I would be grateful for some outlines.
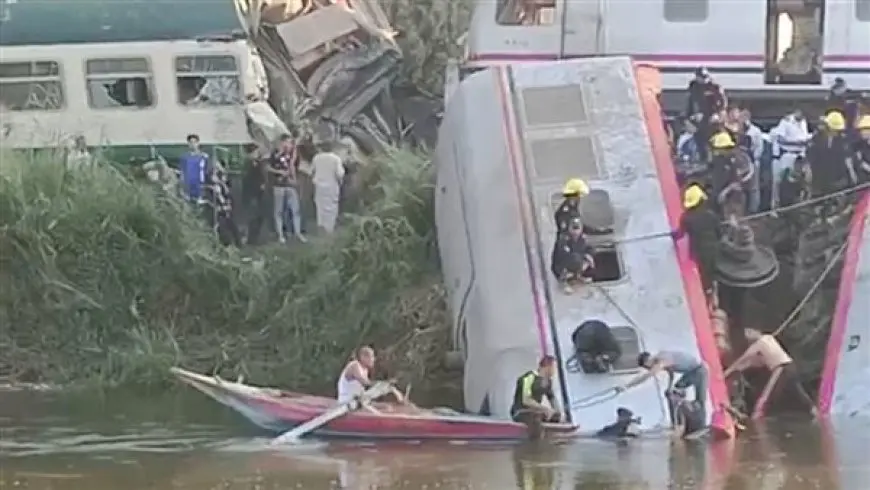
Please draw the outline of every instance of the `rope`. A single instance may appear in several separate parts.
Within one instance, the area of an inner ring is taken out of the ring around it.
[[[608,388],[608,389],[600,391],[586,397],[582,398],[571,404],[571,409],[579,409],[588,408],[608,401],[619,395],[616,388]]]
[[[770,335],[776,337],[785,330],[797,316],[819,288],[845,251],[849,241],[845,241],[838,249],[819,276],[808,291],[783,322]],[[760,340],[760,338],[751,344],[738,359],[731,363],[732,366],[737,365],[745,360],[749,356],[747,354],[752,346],[756,345]]]
[[[769,216],[774,216],[780,213],[792,211],[837,197],[848,195],[866,189],[870,189],[870,182],[862,184],[829,194],[815,197],[787,206],[748,215],[737,219],[737,223],[750,221]],[[671,235],[671,231],[666,231],[631,237],[616,241],[616,243],[621,244],[666,237]],[[729,224],[729,220],[724,220],[721,224]]]

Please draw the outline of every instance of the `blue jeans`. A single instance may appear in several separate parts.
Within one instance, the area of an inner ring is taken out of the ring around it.
[[[298,191],[293,187],[283,187],[275,186],[273,189],[273,215],[275,230],[280,239],[284,237],[284,227],[288,212],[292,221],[293,229],[293,233],[297,235],[301,235],[301,209]]]

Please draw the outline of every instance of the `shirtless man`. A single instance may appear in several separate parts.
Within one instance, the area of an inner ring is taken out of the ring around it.
[[[370,377],[371,370],[374,369],[376,359],[374,350],[369,346],[364,346],[359,348],[354,356],[348,363],[342,371],[337,382],[337,399],[339,404],[346,403],[361,395],[374,384]],[[404,403],[404,398],[397,390],[393,390],[393,393],[399,403]]]
[[[767,368],[771,373],[769,379],[756,403],[751,417],[756,419],[763,416],[764,407],[772,400],[776,400],[790,390],[813,416],[817,417],[817,410],[813,401],[801,385],[796,367],[792,358],[772,335],[762,333],[753,329],[745,329],[746,336],[751,344],[744,354],[725,370],[724,374],[726,378],[735,372],[742,371],[751,367],[760,367]]]

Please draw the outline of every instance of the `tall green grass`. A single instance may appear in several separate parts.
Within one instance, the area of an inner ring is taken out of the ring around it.
[[[246,375],[250,379],[306,389],[320,389],[329,385],[353,348],[362,343],[374,343],[392,361],[393,369],[416,379],[427,378],[448,334],[434,244],[432,171],[427,158],[407,152],[396,152],[382,158],[366,178],[368,189],[359,215],[349,217],[338,233],[305,246],[259,249],[257,261],[245,261],[238,250],[219,247],[214,236],[183,203],[107,164],[68,172],[58,158],[2,154],[0,178],[0,374],[18,381],[148,385],[165,381],[168,366],[183,365],[193,369]]]

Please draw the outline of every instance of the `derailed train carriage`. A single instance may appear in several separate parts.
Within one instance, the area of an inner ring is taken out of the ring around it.
[[[652,235],[673,229],[680,214],[680,197],[656,100],[660,81],[656,69],[636,66],[629,58],[621,57],[519,65],[483,71],[467,77],[451,94],[439,136],[436,214],[443,269],[456,329],[456,341],[465,355],[465,400],[468,411],[508,417],[516,377],[534,366],[541,352],[554,353],[560,362],[559,391],[572,422],[591,432],[611,422],[618,406],[631,406],[648,430],[671,425],[662,379],[636,388],[617,398],[599,396],[614,386],[623,384],[638,373],[637,353],[669,349],[692,353],[705,362],[711,374],[707,411],[710,424],[722,433],[733,433],[733,422],[719,408],[728,398],[702,288],[683,241],[676,248],[667,233],[648,240],[632,241],[625,238]],[[549,255],[556,233],[553,217],[565,179],[582,177],[609,208],[604,214],[613,216],[609,234],[599,235],[593,245],[597,267],[595,281],[570,296],[559,292],[549,271]],[[620,343],[622,354],[610,372],[602,374],[566,373],[565,363],[572,349],[571,335],[576,326],[590,318],[604,321]]]
[[[466,55],[461,64],[465,72],[501,64],[594,56],[625,55],[657,67],[662,74],[663,103],[668,111],[681,111],[685,107],[682,93],[695,67],[706,66],[730,95],[747,103],[761,117],[780,115],[796,101],[812,102],[821,99],[836,78],[842,78],[854,90],[870,92],[870,0],[769,0],[741,3],[738,9],[729,0],[656,0],[652,1],[552,0],[477,0],[466,42]]]

